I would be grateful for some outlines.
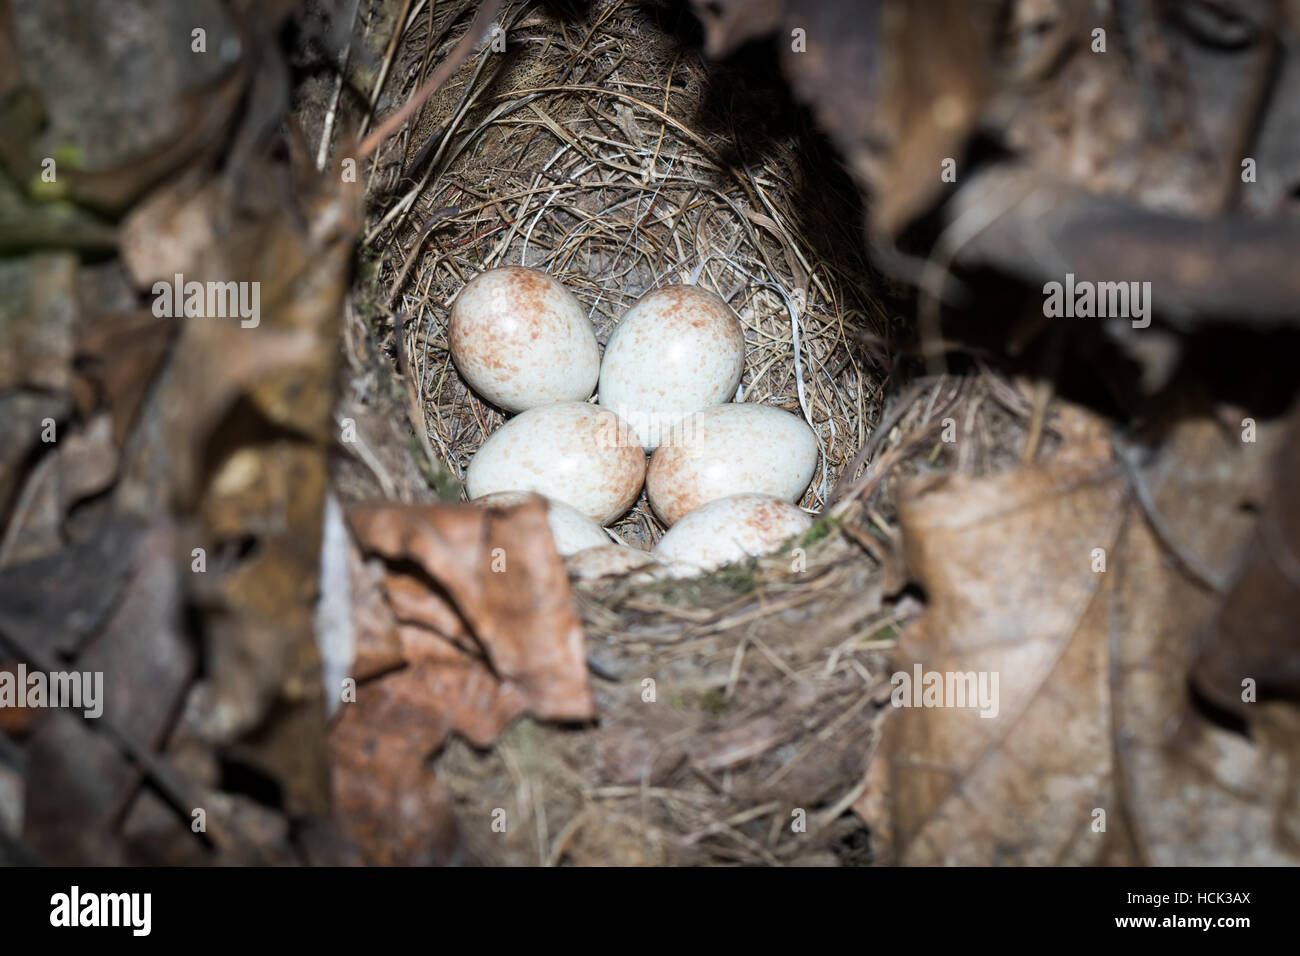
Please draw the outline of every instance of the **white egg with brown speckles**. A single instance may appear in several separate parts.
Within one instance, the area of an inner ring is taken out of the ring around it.
[[[547,519],[557,553],[562,556],[569,556],[583,551],[611,544],[610,538],[595,521],[560,500],[544,499],[547,505]],[[475,505],[493,508],[512,508],[523,504],[537,496],[529,492],[513,491],[501,491],[488,494],[474,500]]]
[[[797,506],[776,497],[760,494],[741,494],[715,500],[685,515],[658,542],[653,554],[670,567],[675,577],[688,577],[732,563],[772,552],[793,536],[805,533],[812,525],[811,519]]]
[[[673,424],[692,412],[729,401],[734,395],[743,373],[745,352],[744,329],[733,310],[717,294],[693,285],[672,285],[646,293],[623,316],[608,341],[599,376],[599,403],[619,414],[627,421],[647,449],[654,450]]]
[[[718,405],[693,414],[674,427],[652,456],[647,475],[646,490],[653,509],[669,527],[688,513],[716,499],[747,492],[765,493],[794,503],[802,496],[815,472],[818,459],[817,436],[802,419],[786,411],[769,406],[742,403]]]
[[[506,266],[486,271],[467,282],[452,305],[448,333],[449,348],[456,367],[469,386],[486,400],[508,411],[520,411],[554,402],[584,400],[591,395],[599,376],[600,352],[591,323],[576,298],[555,279],[539,271],[519,266]]]
[[[471,461],[466,474],[466,488],[471,500],[499,491],[531,491],[565,503],[603,525],[623,515],[641,491],[646,465],[645,451],[616,414],[587,403],[565,402],[528,409],[509,421],[488,438]]]

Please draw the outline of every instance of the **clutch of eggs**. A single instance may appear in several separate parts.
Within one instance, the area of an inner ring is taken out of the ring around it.
[[[689,513],[715,499],[748,492],[765,493],[794,503],[804,494],[819,461],[816,435],[802,419],[783,410],[767,406],[743,403],[718,405],[693,414],[676,425],[654,453],[647,474],[646,489],[652,508],[668,527]]]
[[[516,412],[556,402],[585,400],[591,395],[600,374],[600,353],[592,326],[576,298],[556,280],[540,271],[518,266],[504,266],[487,271],[471,279],[460,292],[451,308],[448,339],[452,358],[463,379],[482,397],[507,411]]]
[[[547,519],[557,552],[561,556],[573,555],[585,549],[599,548],[611,544],[609,537],[594,520],[561,501],[547,500]],[[500,491],[487,494],[474,500],[474,504],[484,507],[497,508],[510,508],[524,503],[533,497],[532,493],[517,491]]]
[[[599,403],[625,419],[646,449],[654,450],[674,423],[691,413],[732,399],[742,376],[745,354],[743,327],[734,312],[717,294],[693,285],[672,285],[645,293],[623,316],[608,340],[599,374]]]
[[[677,577],[686,577],[715,569],[724,565],[773,551],[792,536],[806,532],[812,525],[811,519],[795,505],[774,496],[750,493],[731,496],[712,501],[682,517],[659,541],[653,553]]]
[[[563,402],[529,409],[512,418],[486,440],[467,468],[466,489],[471,501],[497,491],[532,491],[569,505],[600,524],[607,524],[626,512],[640,492],[646,469],[646,452],[616,415],[604,409],[582,402]]]

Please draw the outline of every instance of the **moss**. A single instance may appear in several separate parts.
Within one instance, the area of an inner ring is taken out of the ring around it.
[[[760,583],[757,572],[757,560],[749,560],[726,565],[713,571],[690,578],[661,580],[652,585],[653,591],[667,604],[689,607],[702,603],[707,595],[721,591],[739,595],[749,594],[758,588]]]
[[[733,705],[733,701],[727,698],[722,688],[711,688],[698,695],[696,704],[699,710],[714,715],[721,714]]]
[[[73,144],[64,143],[56,147],[53,152],[53,157],[58,166],[68,166],[74,168],[84,167],[85,159],[83,149]]]
[[[799,540],[799,546],[806,548],[822,541],[829,537],[838,528],[839,518],[824,516],[818,518]]]
[[[387,322],[386,311],[383,307],[380,296],[379,280],[382,252],[372,247],[361,247],[354,257],[354,267],[355,277],[353,285],[355,292],[354,302],[358,313],[372,333],[379,335]]]
[[[716,716],[722,714],[736,705],[736,699],[728,698],[722,688],[710,688],[701,692],[692,690],[675,692],[669,700],[669,706],[676,710],[694,710]]]
[[[463,484],[446,469],[439,469],[432,475],[425,474],[426,480],[441,502],[446,503],[459,503],[462,499]]]
[[[39,202],[57,202],[66,199],[68,192],[66,181],[56,178],[54,182],[45,181],[39,172],[32,177],[28,184],[28,193],[31,198]]]
[[[462,500],[462,483],[444,467],[434,467],[429,461],[417,436],[411,434],[408,442],[411,453],[423,478],[430,489],[434,491],[439,501],[445,503],[456,503]]]
[[[361,247],[355,256],[356,275],[360,284],[367,287],[367,291],[372,291],[378,277],[381,254],[379,250],[373,247]]]
[[[757,563],[754,559],[743,562],[739,562],[723,566],[705,577],[715,582],[724,589],[731,591],[738,595],[750,594],[758,587]]]
[[[902,626],[897,622],[890,622],[870,635],[867,643],[872,643],[892,640],[896,640],[902,631]]]

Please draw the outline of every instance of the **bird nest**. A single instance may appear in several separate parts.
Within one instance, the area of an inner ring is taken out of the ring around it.
[[[694,282],[723,296],[744,324],[747,354],[740,397],[803,417],[818,437],[822,460],[800,505],[819,514],[877,422],[886,384],[888,314],[864,256],[859,199],[837,162],[766,62],[757,69],[705,63],[689,15],[606,0],[571,19],[528,5],[508,5],[500,17],[506,48],[478,50],[426,105],[409,132],[386,143],[370,193],[387,198],[367,240],[386,251],[385,278],[428,441],[423,452],[457,479],[505,416],[466,387],[449,358],[447,331],[450,303],[469,279],[486,268],[519,264],[546,271],[570,289],[588,312],[602,346],[629,306],[648,289]],[[499,806],[524,823],[499,840],[473,824],[461,827],[477,862],[825,862],[861,856],[862,827],[847,814],[871,746],[882,654],[897,628],[878,598],[878,565],[823,521],[802,541],[797,563],[786,553],[688,581],[574,581],[592,665],[599,724],[579,732],[523,720],[487,753],[453,742],[434,767],[466,823]],[[400,103],[468,24],[467,4],[441,4],[427,31],[409,30],[392,68],[407,80]],[[644,496],[611,530],[627,544],[649,549],[664,531]]]
[[[820,511],[844,467],[864,442],[880,398],[881,376],[854,345],[862,334],[879,335],[885,316],[868,292],[851,189],[838,170],[809,168],[797,137],[746,136],[742,152],[735,137],[736,115],[706,101],[719,84],[696,54],[614,3],[591,11],[600,28],[587,35],[526,8],[504,23],[505,50],[482,49],[424,109],[425,120],[399,158],[396,139],[387,169],[398,202],[372,232],[388,232],[409,265],[399,300],[412,372],[437,463],[459,479],[486,438],[503,423],[504,414],[469,390],[451,363],[447,335],[448,306],[468,279],[485,269],[507,264],[534,267],[560,280],[587,309],[602,347],[625,310],[644,292],[672,283],[697,283],[722,295],[744,324],[747,354],[740,399],[786,409],[807,421],[820,440],[822,460],[801,505]],[[628,544],[649,548],[664,530],[643,497],[613,529]],[[415,36],[410,56],[424,52]],[[774,85],[773,102],[787,95]],[[845,240],[828,248],[832,234]],[[771,120],[753,115],[748,125]]]

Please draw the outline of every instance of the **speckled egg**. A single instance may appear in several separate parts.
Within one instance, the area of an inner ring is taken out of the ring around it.
[[[467,469],[466,486],[471,500],[498,491],[533,491],[568,505],[603,525],[625,513],[640,492],[646,468],[646,454],[617,415],[587,403],[566,402],[530,409],[509,420],[482,445]]]
[[[608,341],[599,376],[599,403],[624,417],[647,449],[656,448],[673,424],[692,412],[731,400],[742,376],[745,352],[743,328],[735,313],[718,295],[694,285],[673,285],[646,293],[624,314]]]
[[[616,575],[638,581],[649,580],[668,570],[651,554],[625,545],[607,543],[599,547],[591,547],[569,556],[565,563],[569,575],[581,581]]]
[[[760,494],[741,494],[715,500],[687,514],[660,539],[653,554],[670,567],[674,576],[685,577],[775,550],[790,537],[808,531],[812,520],[797,506],[776,497]]]
[[[610,538],[595,521],[561,501],[547,499],[547,518],[557,553],[563,557],[587,550],[611,544]],[[534,497],[530,492],[502,491],[488,494],[476,499],[474,503],[481,506],[496,508],[511,508],[525,503]]]
[[[647,472],[647,492],[651,505],[665,524],[671,526],[687,513],[717,498],[748,492],[763,493],[794,502],[802,496],[815,471],[818,459],[818,446],[815,434],[801,418],[775,407],[753,404],[724,404],[695,413],[676,425],[654,454]]]
[[[470,280],[460,292],[452,306],[448,333],[451,356],[462,377],[482,398],[510,412],[562,401],[583,401],[591,395],[599,375],[600,351],[590,322],[578,301],[556,279],[536,270],[512,265],[486,271]]]

